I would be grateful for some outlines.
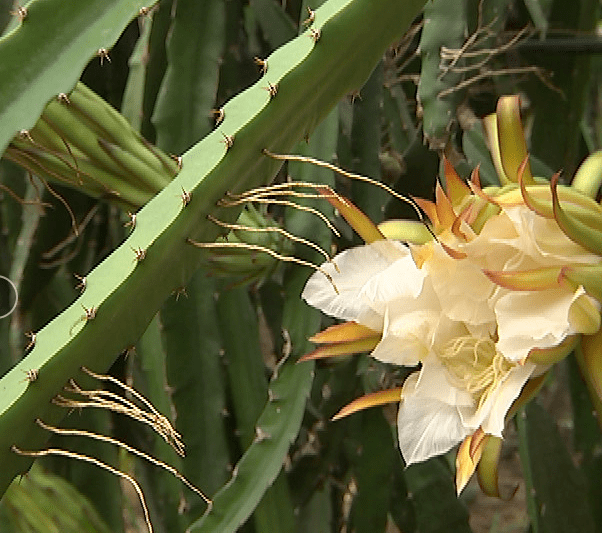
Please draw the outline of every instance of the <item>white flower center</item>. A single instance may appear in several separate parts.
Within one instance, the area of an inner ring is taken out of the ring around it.
[[[471,394],[477,404],[477,410],[482,406],[489,396],[505,378],[509,372],[516,364],[509,361],[496,349],[495,342],[489,338],[479,338],[471,336],[463,336],[453,339],[445,345],[438,355],[441,361],[448,371],[453,385]]]

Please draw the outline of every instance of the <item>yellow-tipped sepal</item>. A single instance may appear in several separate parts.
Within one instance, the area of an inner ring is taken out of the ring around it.
[[[358,398],[341,409],[331,420],[335,421],[354,413],[369,408],[390,403],[401,402],[402,388],[395,388],[368,394]]]
[[[456,477],[455,481],[457,494],[459,495],[465,487],[472,476],[481,458],[484,442],[487,436],[480,427],[472,434],[467,436],[461,444],[458,450],[456,458]]]

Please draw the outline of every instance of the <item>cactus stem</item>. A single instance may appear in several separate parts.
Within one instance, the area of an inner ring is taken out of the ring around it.
[[[54,448],[49,448],[44,450],[34,451],[21,450],[14,443],[11,447],[11,451],[20,456],[39,457],[53,455],[62,456],[72,458],[93,464],[113,474],[128,480],[134,487],[139,497],[144,513],[145,520],[149,533],[153,533],[153,530],[143,493],[139,485],[133,477],[95,458],[66,450]]]

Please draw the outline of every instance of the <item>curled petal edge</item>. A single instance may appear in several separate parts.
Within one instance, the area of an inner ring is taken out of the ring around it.
[[[573,351],[579,342],[581,335],[569,335],[561,343],[556,346],[548,348],[535,348],[531,349],[522,364],[528,361],[536,364],[549,365],[555,364],[563,359]]]

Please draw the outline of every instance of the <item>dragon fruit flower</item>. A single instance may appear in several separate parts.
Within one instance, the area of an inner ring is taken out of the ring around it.
[[[602,162],[598,153],[582,165],[589,173],[577,173],[573,187],[559,185],[556,175],[550,182],[532,176],[522,130],[517,97],[506,97],[499,100],[497,113],[485,120],[491,152],[502,186],[481,188],[477,168],[466,185],[445,160],[446,191],[437,183],[435,202],[414,199],[431,221],[430,229],[414,221],[387,221],[377,228],[347,200],[329,199],[367,243],[339,253],[332,262],[322,265],[338,289],[319,271],[310,277],[302,294],[307,303],[346,322],[319,333],[311,340],[324,345],[306,356],[306,360],[365,351],[379,361],[415,368],[401,388],[367,395],[346,407],[338,416],[384,402],[399,401],[397,426],[400,449],[407,465],[444,453],[463,441],[457,457],[457,488],[460,492],[476,468],[490,438],[500,439],[509,412],[542,377],[550,366],[570,353],[583,337],[600,339],[602,288],[602,207],[592,199],[602,180]],[[600,352],[589,366],[602,369]],[[602,380],[598,374],[597,383],[602,393]]]

